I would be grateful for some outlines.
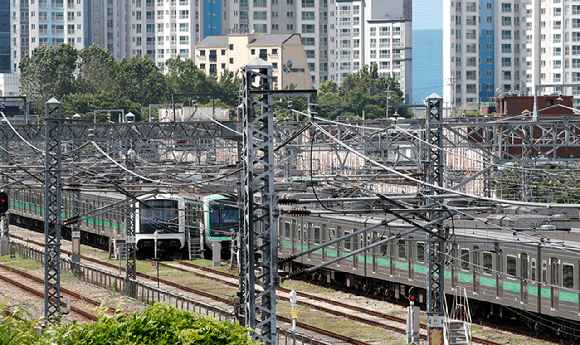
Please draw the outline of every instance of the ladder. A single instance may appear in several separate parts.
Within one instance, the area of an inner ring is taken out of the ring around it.
[[[446,304],[445,331],[445,345],[470,345],[472,340],[471,329],[472,322],[469,307],[466,289],[463,287],[456,287],[452,308],[450,313]]]
[[[200,233],[198,225],[187,225],[186,228],[186,241],[188,250],[189,260],[197,259],[201,259],[202,257],[200,238]]]

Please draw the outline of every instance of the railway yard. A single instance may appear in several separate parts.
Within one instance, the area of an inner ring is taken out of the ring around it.
[[[298,290],[298,331],[306,337],[301,342],[307,344],[315,339],[331,344],[404,344],[405,320],[405,308],[399,304],[325,286],[315,285],[299,281],[287,281],[278,290],[278,321],[281,328],[290,328],[290,304],[288,300],[290,289]],[[233,298],[238,290],[238,272],[232,272],[226,262],[219,268],[210,267],[206,260],[190,261],[168,261],[160,263],[160,288],[196,301],[203,302],[233,312]],[[3,281],[0,288],[4,303],[14,306],[19,305],[34,317],[41,317],[43,313],[42,263],[16,255],[3,257],[0,267],[0,276]],[[63,316],[64,323],[72,320],[87,321],[94,320],[101,304],[109,309],[129,313],[146,308],[146,302],[125,297],[121,292],[104,288],[88,283],[69,271],[63,270],[62,283],[63,297],[71,297],[71,313]],[[550,339],[539,336],[527,336],[516,330],[500,330],[498,326],[486,326],[474,324],[472,343],[485,344],[547,344]],[[125,268],[114,260],[110,260],[107,251],[83,246],[82,263],[116,275]],[[41,250],[43,234],[13,226],[11,232],[14,247]],[[156,271],[149,261],[144,260],[137,263],[138,279],[148,285],[157,286]],[[63,259],[66,259],[70,242],[63,239]],[[426,317],[421,315],[422,334],[424,338]],[[178,307],[191,308],[192,306],[177,303]],[[155,301],[156,296],[151,296],[149,303]],[[172,303],[169,297],[166,303]]]

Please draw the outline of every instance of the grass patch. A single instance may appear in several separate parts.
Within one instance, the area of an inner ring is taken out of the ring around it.
[[[20,259],[12,261],[6,262],[6,266],[14,267],[26,270],[34,270],[39,269],[44,267],[44,264],[31,259],[24,259],[20,257]]]

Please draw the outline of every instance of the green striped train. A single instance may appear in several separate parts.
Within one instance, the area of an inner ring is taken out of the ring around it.
[[[219,242],[223,243],[224,251],[228,251],[232,233],[238,230],[238,213],[235,202],[221,195],[211,194],[198,195],[182,193],[165,193],[146,194],[139,197],[139,202],[135,204],[135,236],[138,258],[150,258],[156,255],[161,258],[168,258],[179,252],[185,258],[193,251],[199,254],[203,252],[202,248],[211,249],[212,243]],[[126,225],[128,210],[126,196],[118,193],[104,192],[82,192],[81,197],[80,226],[82,243],[116,252],[118,246],[126,241]],[[10,190],[10,223],[38,231],[44,231],[44,194],[42,190],[30,188]],[[69,192],[62,192],[62,207],[61,218],[65,221],[73,218],[73,195]],[[63,226],[61,230],[63,238],[70,238],[72,226]]]
[[[466,288],[473,318],[483,320],[490,318],[524,321],[530,329],[543,334],[556,333],[565,338],[577,340],[580,336],[580,229],[549,232],[549,238],[543,238],[534,232],[515,232],[486,225],[482,214],[482,220],[476,228],[473,221],[456,220],[444,222],[450,227],[450,239],[445,247],[444,287],[449,305],[458,287]],[[379,245],[362,253],[337,262],[308,274],[310,280],[353,287],[375,295],[404,300],[410,287],[415,287],[417,301],[421,306],[426,303],[427,274],[428,270],[426,233],[420,230],[383,245]],[[299,216],[282,213],[279,219],[279,257],[284,258],[329,241],[382,222],[386,217],[376,213],[371,216],[326,214],[322,213]],[[282,270],[292,272],[314,266],[411,229],[410,225],[397,221],[376,228],[285,263]]]

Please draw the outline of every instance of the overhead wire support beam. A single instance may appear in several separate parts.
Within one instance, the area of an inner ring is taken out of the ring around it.
[[[45,319],[47,323],[59,322],[61,314],[60,307],[60,260],[61,232],[61,190],[62,186],[61,171],[61,136],[62,124],[61,103],[53,97],[45,103],[45,214],[45,266],[44,285]]]
[[[277,198],[274,187],[274,129],[272,64],[257,58],[241,67],[242,75],[241,87],[243,132],[241,198],[243,205],[243,226],[240,232],[240,288],[239,295],[240,301],[239,318],[244,320],[245,324],[254,330],[252,335],[254,339],[267,344],[276,344],[276,289],[279,285],[277,248],[278,242],[278,218],[279,214]],[[257,291],[255,287],[256,282],[263,291]],[[259,201],[255,202],[255,197],[260,197]]]

